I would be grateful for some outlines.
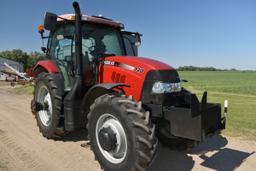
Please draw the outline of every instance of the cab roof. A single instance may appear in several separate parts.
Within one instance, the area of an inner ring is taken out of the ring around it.
[[[82,15],[82,21],[90,22],[92,23],[101,24],[117,28],[122,28],[120,29],[124,28],[124,26],[121,22],[117,21],[114,21],[110,19],[102,17],[103,16],[94,16]],[[60,22],[64,21],[65,20],[71,20],[69,21],[75,20],[75,14],[62,14],[64,15],[59,15],[57,21]]]

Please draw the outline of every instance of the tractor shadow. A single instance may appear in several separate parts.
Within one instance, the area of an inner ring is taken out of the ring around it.
[[[179,150],[174,147],[165,147],[161,144],[160,144],[155,158],[149,170],[150,171],[167,171],[171,170],[178,171],[182,170],[183,171],[187,171],[192,170],[196,161],[192,158],[198,156],[202,160],[203,160],[200,164],[202,168],[215,170],[220,171],[232,171],[236,168],[240,166],[243,162],[247,158],[255,152],[249,153],[232,149],[225,147],[228,142],[226,138],[220,135],[216,135],[208,139],[204,142],[197,146],[191,149],[185,150]],[[207,152],[216,152],[212,156],[208,157]]]
[[[88,140],[87,136],[88,134],[86,129],[80,129],[82,130],[78,130],[67,134],[62,137],[54,139],[57,141],[69,142],[70,141],[74,142],[81,141],[86,141]]]

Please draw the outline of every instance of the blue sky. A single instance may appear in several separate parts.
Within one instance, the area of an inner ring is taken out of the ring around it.
[[[182,65],[211,66],[222,68],[256,69],[256,0],[160,0],[156,1],[142,0],[137,1],[135,0],[124,1],[118,0],[80,0],[80,5],[83,13],[94,15],[102,14],[107,17],[122,21],[125,25],[127,30],[132,31],[137,31],[143,34],[142,41],[142,45],[139,52],[141,56],[153,58],[167,63],[175,67]],[[8,49],[19,48],[27,52],[34,51],[40,51],[41,42],[39,34],[37,32],[37,25],[42,23],[45,11],[53,12],[57,14],[72,13],[73,11],[70,0],[45,0],[41,1],[37,0],[2,0],[0,7],[0,51]]]

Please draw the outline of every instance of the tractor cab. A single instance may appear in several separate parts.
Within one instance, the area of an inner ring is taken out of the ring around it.
[[[123,31],[124,27],[123,24],[101,16],[91,16],[83,15],[81,18],[81,28],[82,50],[82,74],[86,75],[84,82],[87,87],[95,84],[97,80],[96,81],[94,64],[101,58],[109,56],[138,56],[138,47],[141,42],[140,38],[141,34],[133,32]],[[66,14],[58,16],[54,14],[47,12],[45,16],[44,25],[46,29],[50,31],[49,36],[43,36],[44,30],[42,26],[38,27],[42,38],[48,38],[48,44],[47,48],[43,47],[49,59],[53,60],[62,74],[64,79],[64,85],[66,92],[71,89],[75,74],[74,70],[76,65],[75,50],[75,14]]]

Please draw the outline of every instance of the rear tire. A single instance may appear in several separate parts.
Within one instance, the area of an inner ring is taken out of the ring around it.
[[[63,91],[62,86],[59,86],[57,81],[56,78],[56,74],[44,73],[40,73],[42,74],[39,74],[35,82],[34,98],[31,102],[31,110],[32,112],[35,116],[39,130],[45,138],[56,138],[62,136],[64,133],[59,125],[62,109],[62,101]],[[43,104],[47,106],[47,109],[38,109],[37,105],[38,103]]]
[[[87,127],[91,144],[91,148],[100,164],[103,169],[109,171],[129,171],[146,170],[154,157],[156,150],[158,141],[155,136],[155,126],[150,119],[149,112],[147,112],[141,107],[141,103],[134,102],[132,99],[125,96],[119,96],[106,94],[97,98],[90,108],[90,112],[88,115],[88,122]],[[106,141],[101,142],[100,137],[102,129],[107,132],[111,132],[112,136]],[[114,142],[111,144],[107,142]]]

